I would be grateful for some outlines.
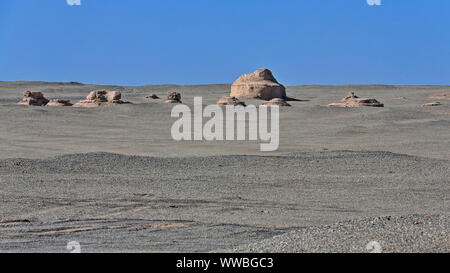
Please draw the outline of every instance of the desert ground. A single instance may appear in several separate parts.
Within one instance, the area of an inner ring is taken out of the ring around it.
[[[170,115],[173,105],[144,97],[153,93],[163,98],[169,90],[181,93],[183,103],[192,107],[194,96],[202,96],[204,105],[215,104],[220,96],[230,95],[230,85],[200,85],[196,86],[156,85],[133,87],[89,85],[77,83],[0,82],[0,252],[67,252],[67,242],[79,241],[83,252],[367,252],[367,243],[377,241],[385,252],[450,252],[450,100],[431,98],[450,91],[450,86],[396,86],[374,85],[324,86],[287,86],[287,95],[299,101],[288,101],[293,106],[280,108],[280,149],[275,152],[260,152],[260,141],[173,141],[170,132],[174,119]],[[124,100],[132,104],[91,108],[59,107],[30,107],[17,104],[25,90],[42,91],[48,99],[59,98],[78,102],[91,91],[99,89],[120,91]],[[333,108],[326,105],[340,101],[350,90],[362,97],[376,98],[386,107]],[[423,108],[422,104],[440,101],[443,105]],[[258,99],[244,99],[247,104],[262,104]]]

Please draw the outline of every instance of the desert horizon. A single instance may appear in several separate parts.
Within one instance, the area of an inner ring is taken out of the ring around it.
[[[222,98],[230,95],[232,84],[206,85],[107,86],[72,83],[22,82],[0,82],[0,113],[10,118],[2,119],[0,172],[4,193],[2,198],[7,205],[1,213],[4,251],[49,252],[64,252],[68,239],[79,238],[85,252],[157,252],[161,251],[292,252],[364,251],[371,233],[362,227],[375,220],[384,251],[448,251],[448,172],[450,165],[449,139],[450,109],[446,99],[438,106],[423,107],[450,90],[450,86],[397,86],[375,85],[311,86],[286,86],[289,107],[280,106],[280,145],[276,152],[260,152],[258,141],[174,141],[170,135],[171,126],[176,119],[170,116],[174,103],[164,103],[164,96],[176,93],[175,101],[193,108],[195,97],[202,97],[204,105],[220,103]],[[48,102],[56,98],[75,103],[96,90],[121,94],[120,99],[127,104],[109,105],[96,103],[91,107],[57,107],[16,105],[25,90],[41,92]],[[349,92],[377,99],[383,107],[358,106],[330,107],[334,102],[339,102]],[[327,241],[319,240],[334,225],[343,226],[358,238],[351,245],[345,232]],[[243,98],[225,102],[260,106],[269,100]],[[23,199],[22,184],[33,194]],[[170,237],[183,243],[161,244]],[[307,241],[306,246],[292,240],[291,236]],[[431,241],[418,235],[426,231]],[[399,243],[406,240],[414,240],[414,245]],[[393,233],[397,235],[387,241],[386,236]],[[208,234],[204,239],[198,238],[199,234]],[[133,238],[146,238],[144,243]]]

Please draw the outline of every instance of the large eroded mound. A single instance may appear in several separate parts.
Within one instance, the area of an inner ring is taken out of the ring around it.
[[[261,69],[249,74],[245,74],[241,76],[232,84],[231,89],[231,97],[242,98],[256,98],[266,100],[270,100],[274,98],[282,98],[282,99],[286,97],[286,90],[284,86],[278,83],[270,70],[266,69]]]

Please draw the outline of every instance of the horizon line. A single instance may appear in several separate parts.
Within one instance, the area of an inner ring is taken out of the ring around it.
[[[60,84],[85,85],[109,86],[128,87],[134,87],[157,86],[197,86],[220,85],[232,85],[232,83],[221,83],[189,84],[160,83],[139,84],[133,85],[107,84],[109,83],[90,83],[74,81],[52,81],[30,80],[9,80],[5,81],[0,79],[0,83],[37,83]],[[322,84],[319,83],[315,84],[301,84],[287,85],[281,84],[287,87],[310,86],[449,86],[450,88],[450,84],[395,84],[373,83],[357,83],[335,84]]]

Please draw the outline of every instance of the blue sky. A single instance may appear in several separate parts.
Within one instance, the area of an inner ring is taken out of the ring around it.
[[[348,84],[367,83],[390,84],[450,84],[450,0],[382,0],[382,6],[368,6],[365,0],[118,0],[82,0],[82,6],[68,6],[65,0],[0,0],[0,80],[78,81],[88,83],[134,85],[171,83],[180,84],[231,83],[241,74],[264,68],[272,69],[279,81],[287,85],[306,84]]]

